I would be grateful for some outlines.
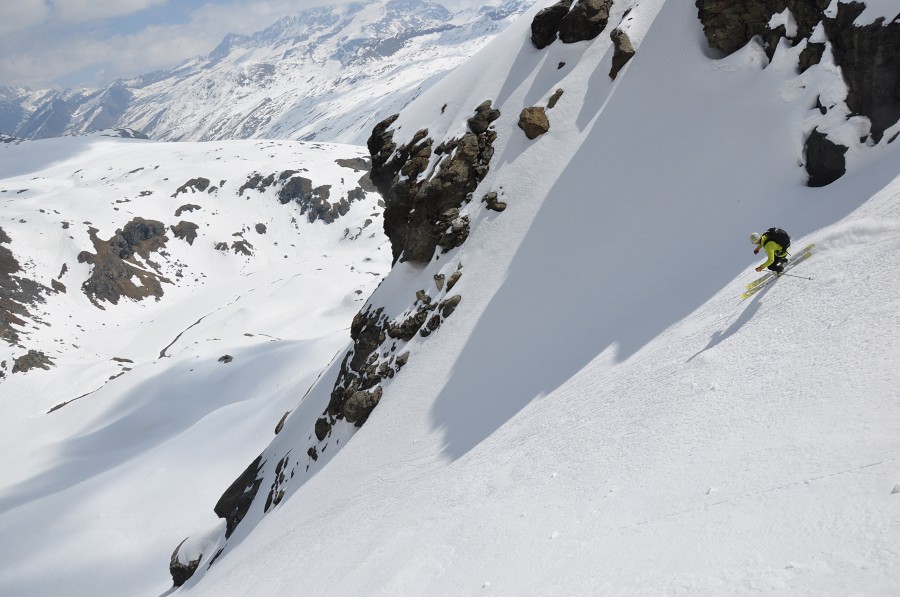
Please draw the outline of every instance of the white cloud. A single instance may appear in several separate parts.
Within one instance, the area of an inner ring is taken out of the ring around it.
[[[54,16],[63,22],[72,23],[79,23],[123,16],[144,10],[153,6],[164,5],[169,0],[52,0]]]
[[[4,34],[28,29],[42,23],[49,15],[50,9],[43,0],[5,0],[0,3],[0,34]]]
[[[171,68],[189,58],[210,53],[228,33],[251,34],[272,24],[282,17],[295,14],[312,7],[347,3],[351,0],[208,0],[191,13],[188,21],[174,24],[148,24],[137,31],[98,38],[98,27],[107,18],[126,16],[158,4],[174,7],[176,3],[165,0],[47,0],[0,0],[0,27],[6,26],[11,33],[0,37],[0,85],[27,85],[33,88],[79,86],[100,86],[116,78],[127,78],[155,70]],[[451,0],[457,2],[474,2],[474,0]]]

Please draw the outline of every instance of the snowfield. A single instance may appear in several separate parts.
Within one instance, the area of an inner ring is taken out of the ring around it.
[[[196,264],[210,279],[179,287],[156,303],[128,303],[98,311],[71,285],[47,332],[85,348],[61,352],[55,369],[10,375],[0,383],[2,481],[0,494],[0,593],[12,595],[593,595],[895,595],[900,593],[900,154],[896,123],[875,145],[864,117],[848,117],[839,69],[827,59],[798,76],[799,47],[780,46],[771,63],[755,42],[727,58],[710,57],[693,2],[624,0],[613,5],[610,23],[632,30],[637,53],[614,81],[608,77],[613,51],[608,32],[592,41],[535,50],[529,39],[532,10],[415,101],[392,126],[399,145],[425,127],[436,141],[461,135],[475,108],[488,98],[501,113],[490,172],[461,211],[472,220],[467,243],[424,264],[397,263],[386,276],[391,252],[382,234],[377,196],[369,195],[334,225],[302,224],[247,261],[209,249]],[[306,158],[311,178],[338,182],[337,158],[364,154],[364,148],[324,147],[316,164],[307,147],[287,142],[196,145],[115,140],[94,154],[83,141],[53,163],[7,162],[17,152],[45,153],[40,141],[0,149],[0,189],[35,188],[3,202],[0,224],[12,238],[39,206],[104,224],[103,239],[120,223],[107,198],[94,212],[80,205],[108,192],[99,179],[110,166],[117,182],[137,163],[169,163],[174,187],[213,164],[214,150],[228,156],[209,179],[230,179],[211,239],[261,218],[282,226],[287,211],[268,190],[248,214],[232,172],[275,171]],[[438,330],[405,345],[412,355],[362,429],[337,428],[328,454],[295,477],[284,501],[262,514],[270,478],[227,543],[212,509],[220,495],[259,453],[279,456],[303,448],[334,384],[353,315],[368,305],[399,314],[419,288],[435,294],[434,275],[461,270],[459,307]],[[747,300],[739,299],[759,263],[747,236],[771,226],[789,230],[795,250],[814,242],[813,257],[784,276]],[[824,188],[807,188],[802,141],[816,127],[848,143],[847,174]],[[558,88],[565,92],[548,113],[550,132],[530,142],[516,125],[522,107],[543,105]],[[174,590],[166,568],[173,550],[186,538],[189,552],[204,555],[197,574]],[[109,374],[112,356],[134,356],[135,368],[95,392],[48,415],[47,409]],[[62,200],[78,167],[90,169],[77,206]],[[41,279],[57,275],[59,257],[32,256]],[[488,210],[479,199],[492,190],[509,206],[502,214]],[[372,220],[356,241],[342,236]],[[282,244],[303,242],[284,260]],[[158,351],[184,330],[165,358]],[[832,108],[824,116],[815,106],[819,97]]]

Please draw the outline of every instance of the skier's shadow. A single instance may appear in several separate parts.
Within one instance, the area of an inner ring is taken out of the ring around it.
[[[742,311],[740,315],[727,329],[715,332],[710,339],[709,343],[702,349],[690,357],[686,362],[690,362],[695,358],[701,354],[713,348],[737,332],[756,315],[760,308],[760,298],[771,289],[772,284],[768,284],[762,289],[754,294],[747,308]]]

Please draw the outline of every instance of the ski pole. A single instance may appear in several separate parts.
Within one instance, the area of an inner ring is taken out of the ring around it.
[[[777,274],[779,277],[784,276],[797,278],[807,280],[813,280],[813,278],[811,277],[806,277],[795,275],[784,273],[780,273],[782,274]]]

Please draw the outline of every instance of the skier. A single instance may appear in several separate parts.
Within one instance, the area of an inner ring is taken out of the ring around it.
[[[756,268],[757,273],[767,268],[777,274],[783,273],[784,264],[787,260],[787,250],[790,245],[790,236],[782,229],[773,227],[769,229],[761,235],[755,232],[750,235],[751,242],[755,244],[754,254],[757,254],[762,248],[768,257],[765,263]]]

